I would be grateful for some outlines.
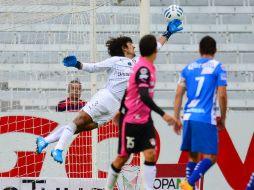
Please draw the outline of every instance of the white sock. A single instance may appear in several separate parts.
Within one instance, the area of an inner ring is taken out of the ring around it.
[[[51,132],[48,136],[44,138],[47,143],[53,143],[59,140],[61,136],[63,131],[64,131],[65,126],[61,126],[63,127],[59,127]]]
[[[55,149],[58,149],[63,150],[67,143],[71,138],[75,132],[77,128],[77,126],[73,123],[69,123],[71,124],[66,125],[56,146]]]
[[[156,166],[154,165],[145,165],[144,163],[144,184],[145,190],[151,190],[155,189],[153,187],[156,174]]]
[[[114,187],[116,183],[119,173],[118,173],[115,171],[114,170],[111,165],[108,172],[108,175],[106,185],[105,190],[113,190]]]

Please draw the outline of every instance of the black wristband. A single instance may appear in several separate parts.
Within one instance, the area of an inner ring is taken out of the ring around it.
[[[172,34],[171,32],[167,31],[166,31],[161,35],[163,36],[168,40]]]
[[[82,69],[82,63],[79,61],[77,61],[77,63],[75,67],[80,70]]]

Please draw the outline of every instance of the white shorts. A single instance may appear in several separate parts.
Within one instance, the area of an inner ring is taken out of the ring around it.
[[[99,127],[100,126],[107,122],[111,120],[120,107],[120,101],[116,98],[112,94],[108,89],[101,89],[95,94],[94,95],[91,99],[81,110],[85,112],[89,115],[90,115],[94,122],[98,123]]]

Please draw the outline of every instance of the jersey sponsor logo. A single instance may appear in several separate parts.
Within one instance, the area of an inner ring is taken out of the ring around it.
[[[123,76],[130,76],[130,73],[119,72],[117,73],[118,77]]]
[[[215,67],[215,63],[213,61],[209,61],[209,62],[201,64],[196,62],[189,64],[187,68],[188,68],[188,70],[200,69],[203,68],[201,69],[208,68],[213,69],[214,71]]]
[[[148,79],[149,76],[146,74],[141,74],[140,76],[139,74],[139,79],[144,80]]]
[[[189,108],[191,109],[187,109],[186,112],[197,113],[205,113],[204,109],[200,108]]]

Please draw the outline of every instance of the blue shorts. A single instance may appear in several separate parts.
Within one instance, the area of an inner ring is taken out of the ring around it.
[[[217,155],[218,151],[218,130],[216,126],[208,123],[201,122],[188,120],[189,121],[184,121],[183,132],[181,149],[182,151],[186,151],[197,152],[205,154],[213,154]]]

